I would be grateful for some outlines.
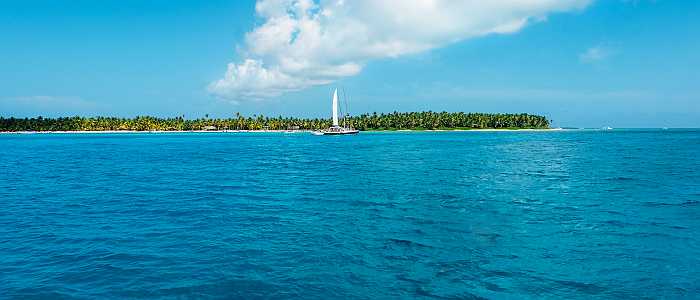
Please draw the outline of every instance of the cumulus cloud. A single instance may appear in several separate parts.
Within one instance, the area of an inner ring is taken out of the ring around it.
[[[552,13],[583,9],[592,0],[496,0],[486,1],[464,0],[260,0],[256,4],[256,12],[263,22],[247,34],[241,50],[242,61],[230,63],[224,77],[210,84],[209,91],[220,97],[233,100],[258,99],[272,97],[288,92],[329,83],[341,78],[358,74],[366,63],[372,59],[391,58],[422,52],[467,39],[492,34],[504,34],[516,32],[530,22],[543,20]]]

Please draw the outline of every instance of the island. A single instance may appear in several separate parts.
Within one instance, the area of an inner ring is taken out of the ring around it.
[[[50,118],[40,117],[28,118],[0,117],[0,132],[90,132],[113,131],[307,131],[328,128],[332,123],[331,119],[315,118],[277,117],[268,117],[261,115],[246,116],[236,113],[232,118],[208,118],[187,119],[183,116],[171,118],[163,118],[147,116],[138,116],[134,118],[102,117],[68,117]],[[520,129],[550,129],[550,122],[546,117],[534,114],[441,112],[426,112],[403,112],[362,114],[358,116],[350,116],[345,119],[347,126],[363,131],[402,130],[437,130]]]

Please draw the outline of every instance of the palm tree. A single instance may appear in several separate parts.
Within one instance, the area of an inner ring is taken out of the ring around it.
[[[229,119],[210,119],[207,113],[204,119],[186,120],[183,115],[175,118],[158,118],[147,116],[138,116],[132,119],[124,118],[107,118],[103,117],[87,118],[77,117],[46,118],[42,117],[18,119],[12,117],[8,118],[0,117],[0,131],[30,131],[63,130],[67,131],[90,130],[200,130],[207,126],[214,126],[218,128],[257,130],[264,128],[277,129],[297,128],[308,130],[327,128],[331,123],[329,119],[278,117],[271,118],[260,115],[255,115],[246,118],[237,112],[234,117]],[[348,118],[349,124],[360,130],[426,129],[447,128],[548,128],[552,122],[545,117],[527,114],[500,114],[431,112],[412,112],[404,113],[396,111],[388,114],[382,113],[364,114]]]

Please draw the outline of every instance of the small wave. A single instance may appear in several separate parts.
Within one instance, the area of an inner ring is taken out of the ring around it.
[[[581,292],[588,294],[599,294],[605,291],[606,289],[602,287],[595,284],[585,283],[576,281],[560,280],[555,280],[553,281],[567,288],[574,289]]]
[[[413,248],[417,247],[418,248],[432,248],[434,247],[428,245],[417,242],[412,241],[403,239],[390,238],[386,240],[388,241],[388,243],[395,245],[400,245],[398,246]]]

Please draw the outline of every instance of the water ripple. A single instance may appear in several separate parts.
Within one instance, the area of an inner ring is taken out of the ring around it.
[[[0,135],[0,240],[0,297],[23,299],[144,299],[161,298],[244,299],[335,298],[378,299],[429,298],[439,299],[544,298],[591,299],[693,298],[700,293],[700,229],[700,131],[620,131],[603,134],[594,131],[522,132],[363,133],[357,136],[329,138],[306,135],[251,134]]]

